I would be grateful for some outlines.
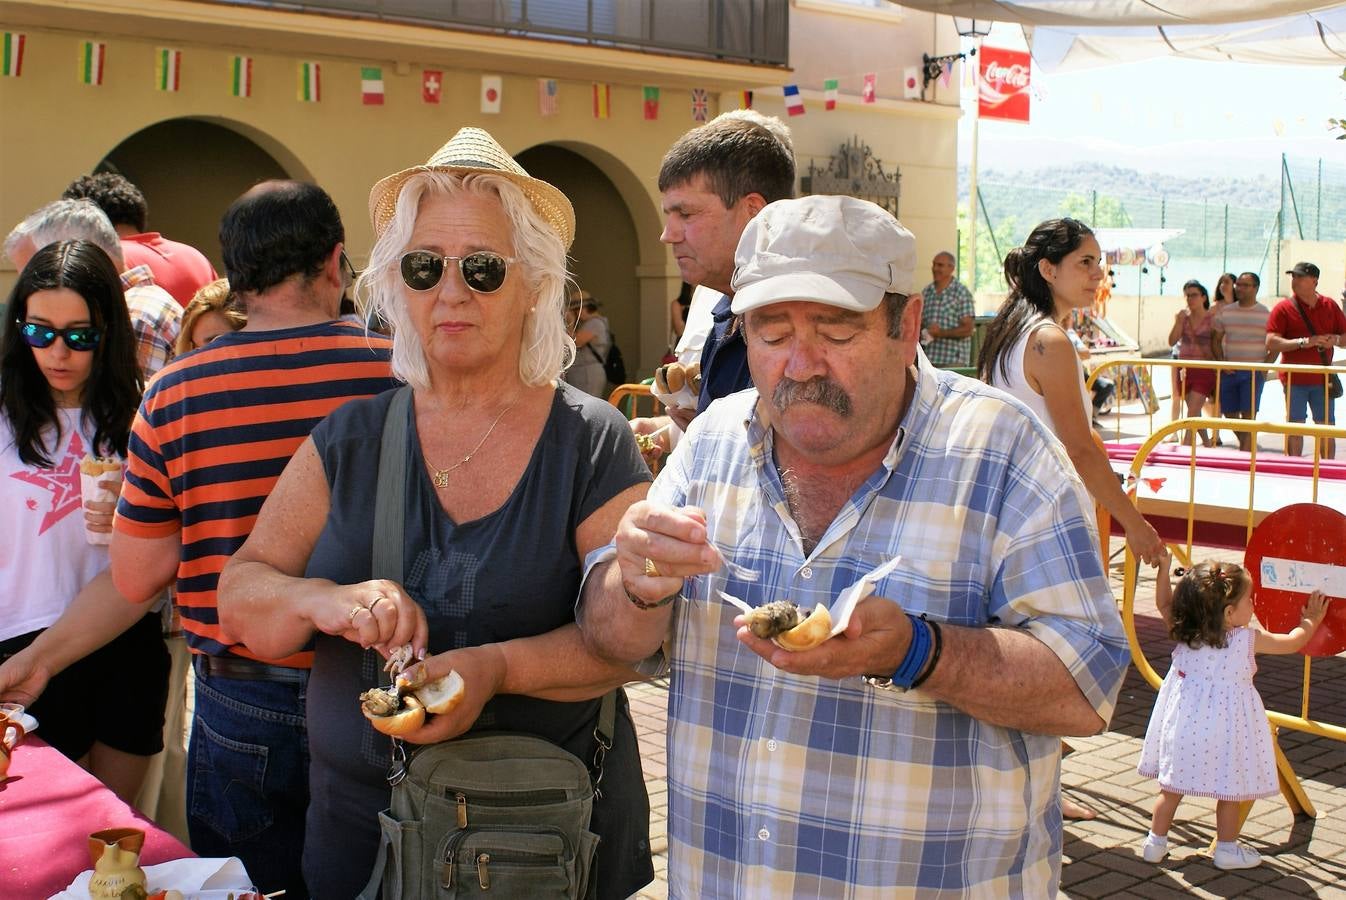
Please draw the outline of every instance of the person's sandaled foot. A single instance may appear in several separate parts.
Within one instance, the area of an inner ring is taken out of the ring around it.
[[[1097,815],[1095,811],[1063,795],[1060,805],[1063,818],[1068,820],[1085,821],[1094,819]]]

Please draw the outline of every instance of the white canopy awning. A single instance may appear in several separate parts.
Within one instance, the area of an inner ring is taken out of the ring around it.
[[[1065,70],[1129,62],[1164,55],[1206,60],[1295,65],[1329,64],[1346,66],[1346,5],[1315,0],[1059,0],[912,0],[901,5],[926,11],[1023,25],[1035,62],[1046,71]]]

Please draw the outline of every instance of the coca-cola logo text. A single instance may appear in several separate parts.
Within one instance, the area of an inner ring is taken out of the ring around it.
[[[1006,66],[993,61],[988,63],[984,71],[984,79],[994,85],[1003,85],[1008,88],[1015,89],[1023,89],[1029,86],[1030,80],[1030,72],[1029,67],[1017,64]]]

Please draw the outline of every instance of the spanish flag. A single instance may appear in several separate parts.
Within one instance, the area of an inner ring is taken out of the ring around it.
[[[604,119],[610,118],[610,85],[606,83],[593,83],[592,87],[593,97],[593,118]]]

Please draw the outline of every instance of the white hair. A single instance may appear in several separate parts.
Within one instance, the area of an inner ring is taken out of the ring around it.
[[[395,375],[420,391],[429,387],[430,377],[424,349],[413,326],[406,305],[406,290],[400,275],[400,257],[407,251],[422,200],[428,196],[456,197],[466,193],[498,199],[511,226],[515,271],[525,279],[533,294],[533,309],[526,315],[519,362],[519,375],[525,385],[536,386],[555,382],[575,358],[575,346],[565,327],[566,251],[561,238],[537,212],[519,187],[505,177],[478,173],[463,175],[431,171],[416,173],[407,179],[400,191],[392,218],[372,249],[369,264],[356,283],[355,296],[363,311],[376,314],[392,326],[392,368]]]
[[[50,244],[66,240],[83,240],[93,243],[106,253],[120,272],[125,268],[120,240],[106,213],[92,201],[85,199],[63,199],[46,204],[30,215],[13,230],[4,243],[7,254],[23,237],[29,239],[34,252]]]

